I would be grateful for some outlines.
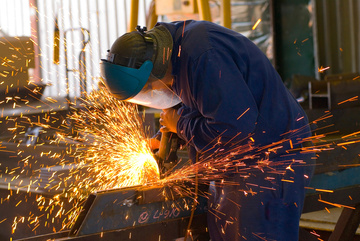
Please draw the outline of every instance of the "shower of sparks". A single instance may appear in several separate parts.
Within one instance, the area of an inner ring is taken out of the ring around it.
[[[299,165],[306,164],[301,160],[295,160],[291,157],[292,155],[288,152],[289,158],[282,162],[272,162],[269,158],[270,153],[276,153],[280,148],[281,150],[283,144],[289,142],[289,140],[285,139],[275,143],[261,147],[254,147],[251,141],[247,144],[233,147],[226,151],[224,149],[220,148],[216,149],[216,144],[213,148],[217,150],[212,154],[204,158],[200,158],[197,162],[179,169],[171,170],[165,178],[160,181],[165,185],[177,185],[177,181],[182,181],[195,184],[195,176],[199,184],[209,183],[207,182],[216,180],[227,185],[236,185],[236,183],[226,182],[226,175],[231,173],[245,177],[251,172],[257,170],[264,172],[270,172],[280,174],[284,174],[288,170],[292,170],[290,165]],[[313,153],[316,151],[312,148],[301,148],[297,150],[303,153]],[[250,190],[243,190],[245,193]]]
[[[23,223],[27,220],[36,229],[40,224],[40,220],[48,225],[55,222],[51,219],[61,218],[63,229],[70,228],[81,209],[83,203],[90,193],[103,190],[140,185],[158,181],[160,176],[157,163],[149,146],[142,120],[143,116],[139,112],[135,104],[118,101],[111,96],[105,87],[101,87],[98,91],[92,93],[82,100],[81,108],[71,115],[66,124],[70,126],[72,134],[68,135],[58,130],[56,139],[51,142],[55,146],[62,142],[67,144],[66,156],[73,156],[75,161],[71,162],[61,159],[56,165],[47,168],[51,175],[48,179],[42,180],[44,169],[39,169],[40,173],[28,187],[37,191],[36,185],[43,185],[45,190],[60,193],[52,197],[45,195],[38,195],[36,200],[40,210],[47,214],[42,217],[31,215],[27,218],[21,217],[16,217],[13,224],[14,233],[19,223]],[[60,171],[68,171],[68,175],[62,175]],[[60,157],[54,153],[46,153],[52,154],[55,159]],[[72,204],[65,207],[66,202]],[[27,157],[24,162],[28,161]]]
[[[14,207],[20,207],[26,205],[32,205],[30,200],[34,199],[38,207],[39,213],[35,214],[32,209],[28,216],[15,217],[13,221],[12,234],[16,231],[19,225],[26,225],[34,231],[40,226],[50,227],[55,223],[61,223],[62,229],[70,228],[80,211],[83,204],[89,193],[101,190],[140,185],[158,181],[159,177],[159,170],[148,143],[142,120],[143,117],[135,105],[118,101],[111,97],[106,89],[102,88],[98,91],[86,96],[80,109],[74,110],[69,118],[63,119],[62,115],[55,112],[65,111],[69,105],[65,105],[50,97],[41,99],[41,87],[28,80],[24,84],[6,79],[0,83],[5,95],[0,101],[2,106],[0,123],[8,126],[8,130],[13,136],[3,136],[0,145],[0,152],[8,154],[9,162],[16,158],[17,167],[6,166],[8,162],[1,163],[0,178],[6,185],[9,195],[1,200],[0,205],[4,203],[14,203]],[[20,47],[14,45],[5,38],[0,41],[0,46],[9,46],[9,56],[0,56],[0,77],[6,78],[11,77],[22,79],[26,77],[16,75],[28,74],[18,67],[17,62],[25,62],[26,67],[33,67],[33,60],[34,54],[31,39]],[[28,91],[25,97],[18,94],[20,86]],[[29,129],[38,127],[38,135]],[[43,158],[47,161],[42,163],[36,158]],[[37,111],[37,114],[31,114],[30,110]],[[75,107],[77,103],[71,103],[70,107]],[[18,199],[18,195],[23,195],[22,199]],[[79,57],[74,53],[74,60]],[[7,145],[2,146],[3,142]]]
[[[83,176],[79,188],[91,186],[94,186],[95,190],[103,190],[122,187],[138,185],[142,185],[148,182],[153,182],[159,180],[159,173],[157,164],[149,147],[148,141],[144,130],[143,123],[135,105],[124,102],[120,102],[113,98],[105,88],[101,89],[84,100],[84,109],[73,114],[71,118],[78,135],[75,139],[86,144],[86,151],[78,150],[79,154],[77,156],[80,161],[78,165],[78,169],[84,169],[92,175],[84,178]]]

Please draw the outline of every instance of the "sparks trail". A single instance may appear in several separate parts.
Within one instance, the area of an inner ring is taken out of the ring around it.
[[[201,158],[198,162],[179,169],[170,170],[165,178],[160,182],[164,185],[175,187],[175,192],[181,192],[185,195],[194,196],[193,189],[187,184],[195,185],[194,177],[197,176],[199,184],[206,184],[210,181],[216,181],[223,185],[238,185],[227,178],[234,175],[238,175],[246,179],[250,172],[259,171],[269,174],[269,179],[271,182],[271,174],[278,174],[283,175],[287,171],[295,172],[293,167],[307,164],[302,160],[297,160],[293,159],[293,152],[299,152],[304,154],[311,153],[318,154],[325,151],[330,151],[336,148],[353,144],[359,142],[358,132],[342,137],[340,143],[326,141],[325,138],[334,133],[329,133],[318,135],[315,133],[311,137],[303,139],[301,138],[294,138],[298,141],[295,143],[290,139],[299,135],[303,129],[294,130],[286,134],[288,138],[284,138],[277,142],[261,147],[257,147],[250,141],[246,144],[231,148],[226,153],[220,146],[216,146],[219,142],[214,141],[211,150],[215,150],[213,153]],[[284,161],[278,162],[270,162],[269,155],[275,155],[288,143],[291,149],[280,155]],[[325,115],[315,120],[309,124],[319,123],[326,120],[331,117],[331,113],[325,113]],[[246,194],[252,190],[239,190]],[[287,183],[292,180],[282,179]],[[207,192],[202,194],[207,197]],[[315,144],[307,146],[307,143]],[[260,187],[265,189],[270,187]],[[315,190],[320,191],[320,189]]]
[[[158,175],[157,164],[153,157],[144,131],[142,122],[135,105],[115,100],[105,89],[100,89],[97,93],[89,96],[86,100],[88,106],[73,115],[71,119],[75,121],[75,127],[76,131],[79,135],[78,140],[88,143],[86,151],[81,151],[77,154],[78,158],[82,160],[79,167],[85,167],[89,174],[98,178],[91,180],[91,185],[96,184],[98,190],[145,184],[146,182],[158,180]]]
[[[35,229],[41,225],[47,226],[59,219],[63,230],[71,227],[80,211],[83,203],[90,193],[98,191],[130,186],[141,185],[159,180],[159,170],[148,143],[143,125],[142,118],[137,109],[136,105],[118,101],[112,97],[103,86],[99,90],[85,97],[82,107],[68,118],[74,125],[71,131],[64,132],[58,130],[56,138],[52,143],[55,145],[61,142],[66,144],[66,155],[74,157],[72,162],[67,161],[63,158],[59,158],[57,164],[38,171],[39,175],[34,176],[35,180],[31,189],[38,189],[37,185],[41,185],[45,192],[59,192],[56,196],[40,195],[36,200],[39,210],[44,214],[40,217],[30,213],[27,218],[16,217],[13,222],[13,231],[14,233],[19,223],[26,223]],[[45,180],[41,176],[44,171],[50,171]],[[47,153],[57,157],[55,153]]]

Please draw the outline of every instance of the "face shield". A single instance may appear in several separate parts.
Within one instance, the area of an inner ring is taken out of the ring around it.
[[[132,98],[127,101],[137,104],[154,108],[159,109],[165,109],[170,108],[180,103],[181,99],[173,92],[173,90],[163,82],[159,79],[155,80],[149,80],[150,83],[147,83],[141,91],[136,95]]]
[[[123,35],[116,40],[108,52],[107,59],[102,60],[100,66],[101,74],[107,87],[113,96],[120,100],[129,101],[141,105],[158,109],[166,109],[174,106],[181,102],[180,98],[171,90],[171,88],[161,81],[164,77],[168,69],[173,45],[173,40],[171,34],[165,27],[160,25],[146,32],[146,29],[138,27],[137,30]]]
[[[150,78],[150,75],[153,65],[151,61],[145,61],[139,69],[132,68],[114,64],[106,60],[102,60],[100,66],[101,74],[107,87],[113,96],[118,99],[153,108],[160,109],[166,109],[174,106],[180,103],[181,99],[171,90],[172,89],[159,79],[155,79]]]

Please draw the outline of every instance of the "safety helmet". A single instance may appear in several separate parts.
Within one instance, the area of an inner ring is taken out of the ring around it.
[[[137,31],[130,32],[123,35],[116,40],[108,52],[107,59],[102,59],[100,66],[101,74],[105,84],[113,96],[119,99],[150,107],[161,109],[169,108],[176,105],[182,100],[167,86],[160,80],[164,77],[169,66],[173,43],[171,33],[163,26],[160,25],[148,31],[144,28],[137,27]]]

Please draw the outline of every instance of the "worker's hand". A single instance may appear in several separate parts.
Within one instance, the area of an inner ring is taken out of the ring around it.
[[[149,144],[151,151],[155,151],[155,150],[159,149],[160,145],[160,140],[159,140],[155,138],[150,138],[149,140]]]
[[[160,131],[163,132],[170,132],[177,133],[177,123],[179,119],[180,116],[177,114],[177,110],[172,108],[171,108],[163,110],[160,114],[160,119],[159,121],[161,126]]]

